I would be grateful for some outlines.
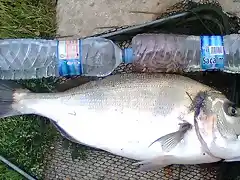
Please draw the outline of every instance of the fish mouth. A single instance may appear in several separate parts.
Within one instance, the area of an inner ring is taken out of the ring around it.
[[[193,106],[192,106],[194,113],[194,125],[195,131],[199,141],[200,142],[204,152],[208,154],[210,156],[216,158],[220,158],[213,155],[210,150],[208,144],[214,142],[212,141],[214,138],[213,131],[216,124],[217,119],[217,115],[215,113],[211,112],[212,107],[209,107],[210,104],[207,102],[207,98],[212,96],[210,91],[206,91],[204,92],[199,92],[193,100]],[[205,139],[209,140],[206,143]]]

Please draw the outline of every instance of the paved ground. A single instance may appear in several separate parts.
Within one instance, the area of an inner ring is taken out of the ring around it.
[[[240,0],[218,0],[218,1],[221,5],[224,11],[227,12],[235,14],[239,16],[240,18]],[[197,2],[200,0],[195,0],[193,1]]]
[[[97,30],[94,28],[105,26],[116,26],[129,25],[141,23],[147,21],[151,21],[153,17],[153,14],[131,13],[128,11],[145,11],[160,12],[169,5],[175,4],[179,0],[173,0],[167,1],[170,3],[163,3],[158,0],[150,0],[152,1],[144,0],[116,0],[118,1],[110,0],[67,0],[59,0],[58,5],[58,14],[59,26],[58,33],[61,35],[74,35],[85,36],[94,34],[105,30],[107,29]]]
[[[47,165],[45,172],[45,179],[62,179],[66,180],[83,179],[107,180],[118,179],[139,179],[143,180],[152,179],[150,180],[159,179],[208,179],[216,179],[216,173],[213,169],[210,174],[210,172],[197,166],[174,166],[170,168],[156,172],[144,173],[137,172],[135,167],[131,166],[132,162],[133,161],[101,151],[94,150],[92,149],[88,150],[88,156],[86,160],[82,160],[78,159],[74,161],[71,158],[70,152],[62,147],[61,141],[57,141],[51,155],[46,159]],[[120,0],[116,1],[110,0],[59,0],[58,3],[58,34],[62,36],[70,35],[74,35],[78,37],[82,37],[105,31],[106,29],[96,30],[95,27],[106,26],[116,26],[129,25],[151,21],[155,16],[151,14],[136,14],[128,12],[130,11],[140,11],[163,12],[168,7],[180,1],[178,0],[170,0],[166,1],[162,0],[153,0],[149,1],[145,0]],[[240,5],[240,0],[219,0],[225,11],[233,13],[239,13]]]
[[[66,0],[58,0],[58,5],[57,9],[58,13],[58,34],[62,36],[69,35],[74,35],[80,37],[82,37],[105,31],[106,29],[96,29],[97,27],[130,25],[151,21],[155,16],[151,14],[133,13],[129,12],[132,11],[162,12],[167,8],[182,0],[130,0]],[[225,12],[237,13],[240,17],[240,0],[219,0]],[[205,0],[192,0],[196,2],[201,1],[207,1]]]

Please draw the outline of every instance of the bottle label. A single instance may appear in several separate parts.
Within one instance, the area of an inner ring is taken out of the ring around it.
[[[72,75],[70,76],[77,75],[81,75],[82,73],[81,54],[81,40],[60,40],[62,41],[58,41],[58,53],[59,71],[59,75],[61,76],[65,76]]]
[[[200,62],[202,70],[220,70],[224,69],[224,55],[225,57],[224,48],[224,44],[223,37],[221,36],[201,36],[201,57]]]

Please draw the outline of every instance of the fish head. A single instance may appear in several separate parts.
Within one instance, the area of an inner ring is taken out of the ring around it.
[[[204,150],[209,154],[213,156],[225,159],[234,157],[236,154],[240,156],[240,143],[239,139],[240,131],[240,108],[233,102],[228,99],[225,95],[220,92],[216,91],[208,91],[206,92],[201,92],[194,98],[193,102],[195,109],[194,122],[195,128],[198,138],[200,141]]]

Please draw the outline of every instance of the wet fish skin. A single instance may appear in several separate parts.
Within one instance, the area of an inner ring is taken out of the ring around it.
[[[37,114],[48,118],[53,121],[63,135],[66,134],[70,140],[96,148],[104,150],[114,154],[133,159],[147,162],[147,164],[142,163],[145,170],[153,169],[157,167],[163,167],[172,164],[196,164],[216,162],[222,159],[209,156],[202,148],[194,129],[188,130],[181,141],[173,149],[168,152],[164,152],[160,143],[155,143],[149,147],[152,142],[161,137],[179,130],[179,123],[187,122],[194,125],[194,112],[189,110],[192,101],[187,94],[194,98],[200,92],[213,91],[213,89],[205,85],[186,77],[172,74],[151,74],[144,73],[140,74],[125,74],[109,76],[100,81],[93,81],[69,90],[57,93],[33,93],[27,90],[11,88],[11,85],[4,86],[5,82],[0,81],[0,116],[5,117],[13,115],[30,114]]]
[[[28,93],[24,98],[22,102],[26,102],[30,103],[34,100],[47,101],[57,100],[61,100],[61,103],[67,104],[71,104],[75,103],[80,106],[88,106],[88,108],[97,110],[101,110],[101,111],[114,103],[122,103],[114,105],[121,105],[121,107],[134,109],[141,110],[152,110],[154,114],[159,114],[167,115],[171,111],[174,106],[177,106],[183,102],[178,101],[183,100],[182,93],[189,92],[193,97],[201,90],[211,90],[211,88],[209,87],[187,78],[187,80],[191,80],[186,85],[186,77],[168,74],[127,74],[121,75],[110,76],[102,80],[98,81],[92,81],[83,85],[77,87],[60,93]],[[184,94],[184,101],[191,102],[190,99]],[[163,98],[159,99],[156,95],[159,95]],[[182,91],[177,94],[177,90]],[[110,99],[110,97],[115,97],[115,99]],[[148,97],[144,97],[146,93]],[[121,93],[118,96],[117,93]],[[127,90],[128,92],[124,91]]]
[[[204,101],[204,105],[200,107],[199,112],[196,118],[197,124],[199,127],[199,132],[201,137],[204,142],[205,150],[210,152],[213,156],[225,159],[225,161],[234,161],[234,159],[238,162],[240,155],[240,113],[239,115],[240,110],[235,103],[229,101],[223,94],[215,93],[207,94]]]

